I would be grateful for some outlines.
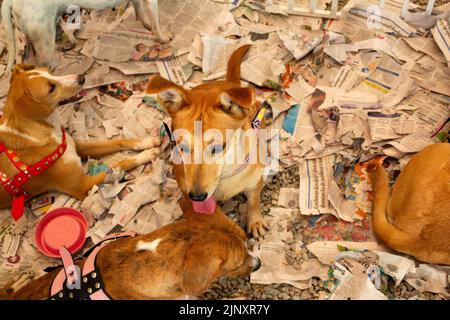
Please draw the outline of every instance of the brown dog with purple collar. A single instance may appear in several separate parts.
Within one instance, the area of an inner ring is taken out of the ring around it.
[[[253,121],[261,111],[261,105],[256,99],[255,89],[251,87],[242,87],[240,81],[241,75],[240,66],[251,45],[245,45],[236,50],[229,59],[226,80],[209,82],[188,90],[157,75],[153,76],[149,82],[147,93],[158,94],[158,99],[172,117],[172,126],[175,132],[182,132],[186,133],[174,138],[174,142],[179,149],[182,157],[189,157],[191,162],[175,163],[173,171],[176,179],[185,197],[191,199],[196,212],[204,214],[213,214],[216,204],[216,200],[225,201],[242,192],[246,194],[248,200],[247,231],[255,237],[263,236],[267,224],[261,212],[260,203],[261,192],[264,186],[263,175],[264,165],[258,151],[261,144],[258,138],[250,135],[246,142],[238,144],[229,144],[216,136],[225,137],[229,131],[250,133],[254,132]],[[242,156],[256,157],[255,161],[242,166],[213,160],[222,157],[230,151]],[[196,162],[196,140],[200,134],[205,138],[197,144],[201,145],[200,152],[209,154],[212,161]],[[221,134],[207,139],[208,131]],[[199,134],[197,128],[198,123],[203,124]]]

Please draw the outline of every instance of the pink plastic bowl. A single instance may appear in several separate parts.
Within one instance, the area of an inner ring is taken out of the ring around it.
[[[36,227],[34,236],[36,245],[41,252],[47,256],[59,259],[60,255],[59,251],[62,246],[64,246],[73,254],[80,250],[85,243],[87,230],[88,228],[86,219],[82,213],[76,210],[69,208],[58,208],[47,213],[41,218]]]

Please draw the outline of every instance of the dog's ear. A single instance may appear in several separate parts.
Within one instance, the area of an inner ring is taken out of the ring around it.
[[[209,288],[210,284],[216,280],[220,275],[223,262],[219,257],[213,244],[196,242],[191,245],[191,247],[187,250],[183,266],[183,285],[184,291],[189,293],[189,295],[199,295]]]
[[[180,110],[190,104],[189,97],[189,92],[181,86],[174,83],[165,79],[158,75],[155,75],[150,78],[146,93],[152,94],[157,93],[158,95],[158,100],[167,111],[172,116]]]
[[[12,78],[18,74],[23,73],[21,72],[33,70],[35,69],[35,66],[27,64],[17,64],[14,68],[12,74]]]
[[[254,112],[255,97],[254,89],[248,87],[246,88],[233,88],[226,91],[221,94],[220,97],[219,107],[221,110],[235,118],[240,120],[248,116]]]
[[[34,97],[29,90],[25,90],[20,97],[17,98],[14,105],[16,112],[28,118],[36,119],[40,119],[48,117],[52,113],[52,109],[41,102]]]

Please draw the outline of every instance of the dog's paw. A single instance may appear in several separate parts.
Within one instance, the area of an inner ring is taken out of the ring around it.
[[[247,232],[251,234],[253,237],[257,239],[263,236],[267,232],[268,226],[268,225],[266,221],[262,215],[259,215],[259,216],[253,219],[249,220],[247,230]]]
[[[174,38],[174,34],[171,32],[166,32],[165,34],[164,32],[161,38],[159,38],[159,40],[161,43],[165,43],[169,42]]]
[[[148,137],[135,144],[134,148],[133,146],[133,150],[138,151],[146,150],[161,146],[161,139],[158,137]]]
[[[150,149],[143,151],[137,155],[137,159],[140,164],[143,164],[155,161],[159,156],[161,152],[159,148],[153,148],[151,149]]]

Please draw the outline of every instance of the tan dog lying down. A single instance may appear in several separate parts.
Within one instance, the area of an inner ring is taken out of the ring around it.
[[[374,188],[373,211],[373,227],[376,234],[386,245],[397,251],[411,255],[424,262],[450,265],[450,144],[440,143],[427,147],[417,154],[413,156],[398,178],[389,195],[389,177],[381,165],[369,167]]]
[[[8,149],[14,150],[20,160],[26,165],[30,166],[35,164],[53,152],[62,141],[62,133],[61,128],[50,120],[54,109],[63,101],[79,93],[84,83],[84,76],[72,75],[58,77],[52,75],[45,69],[36,69],[32,66],[18,65],[13,72],[10,88],[0,121],[0,142]],[[160,144],[159,138],[149,137],[145,139],[131,140],[118,140],[87,142],[74,142],[70,136],[66,133],[67,148],[60,158],[55,161],[53,166],[39,174],[23,185],[23,190],[31,197],[49,191],[57,191],[68,194],[78,199],[84,198],[92,187],[105,181],[106,173],[101,173],[94,176],[87,176],[84,172],[80,158],[99,157],[116,152],[127,150],[146,150],[112,166],[125,170],[129,170],[139,165],[155,160],[159,154],[159,149],[155,148]],[[0,156],[0,170],[10,178],[20,173],[4,152]],[[4,187],[0,186],[0,208],[11,206],[12,195]]]
[[[244,243],[246,236],[245,232],[235,224],[218,209],[214,215],[209,216],[194,214],[190,203],[182,202],[184,214],[183,220],[168,225],[147,235],[113,241],[101,250],[97,256],[96,265],[104,281],[104,290],[111,299],[177,299],[201,295],[217,278],[225,276],[234,277],[245,276],[260,267],[260,261],[248,254]],[[59,270],[55,270],[25,286],[16,293],[11,295],[10,299],[49,299],[50,286],[55,276]],[[84,262],[76,262],[81,266]]]

